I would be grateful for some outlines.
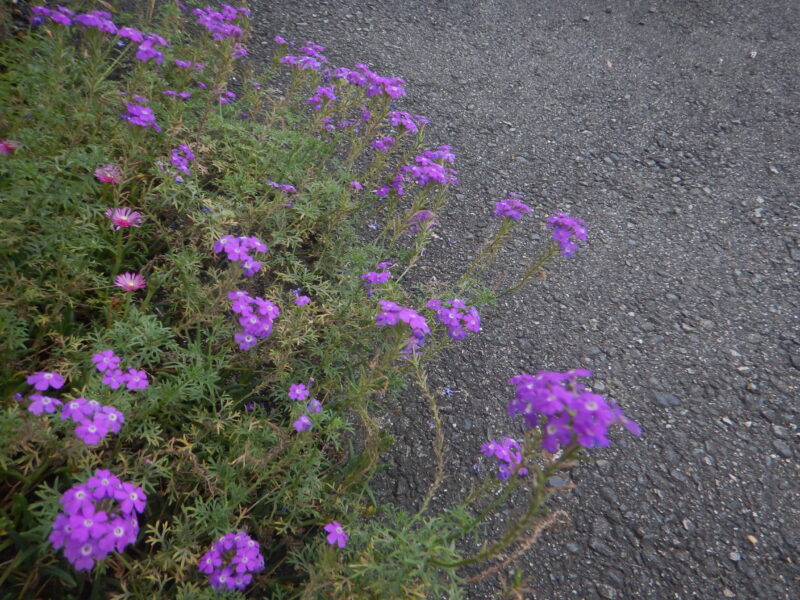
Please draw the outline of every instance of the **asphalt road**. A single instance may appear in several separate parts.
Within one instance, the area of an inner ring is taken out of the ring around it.
[[[483,441],[520,430],[504,413],[510,390],[504,382],[518,372],[594,368],[593,388],[618,402],[645,430],[641,439],[619,432],[614,446],[594,453],[599,462],[572,471],[577,488],[554,502],[569,511],[570,525],[547,533],[523,559],[532,598],[677,599],[691,598],[790,599],[800,598],[800,497],[798,483],[800,388],[799,202],[800,4],[796,0],[722,1],[461,1],[347,2],[250,0],[256,31],[251,53],[265,59],[273,49],[272,36],[321,43],[337,67],[365,61],[381,74],[405,77],[409,92],[400,107],[431,118],[429,141],[453,145],[461,182],[441,221],[440,235],[416,277],[451,280],[495,227],[490,211],[507,190],[523,192],[535,210],[500,260],[499,278],[546,243],[545,217],[558,209],[586,220],[590,239],[574,259],[560,259],[546,278],[484,313],[484,331],[450,350],[431,376],[440,391],[448,434],[449,470],[442,497],[468,489]],[[429,481],[429,417],[422,401],[411,398],[385,424],[398,437],[390,468],[378,484],[383,499],[413,506]],[[472,598],[489,598],[493,586],[472,589]]]

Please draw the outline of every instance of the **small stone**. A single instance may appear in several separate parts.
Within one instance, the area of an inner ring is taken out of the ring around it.
[[[569,484],[569,480],[559,476],[553,476],[548,479],[548,485],[555,488],[564,488]]]
[[[567,543],[566,546],[567,550],[575,554],[579,553],[580,552],[580,548],[577,544],[573,543]]]
[[[729,559],[734,562],[737,562],[741,560],[741,555],[738,551],[734,551],[730,553],[729,554]]]
[[[617,591],[612,587],[606,584],[597,584],[596,587],[598,592],[601,597],[610,600],[614,600],[617,596]]]
[[[614,557],[615,553],[613,549],[608,545],[600,540],[596,538],[592,538],[589,543],[589,547],[596,552],[603,555],[607,557]]]
[[[793,454],[792,450],[788,443],[783,440],[773,440],[772,444],[775,449],[782,457],[790,459],[792,458]]]
[[[727,598],[731,598],[735,597],[735,593],[728,588],[727,587],[723,589],[723,595]]]
[[[652,393],[658,405],[666,407],[674,407],[680,405],[680,400],[673,394],[665,392],[657,391],[653,391]]]

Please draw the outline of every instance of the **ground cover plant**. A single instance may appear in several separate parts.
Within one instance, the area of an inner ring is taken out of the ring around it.
[[[587,370],[522,373],[510,380],[508,415],[524,423],[524,435],[487,441],[481,450],[498,470],[443,511],[430,508],[446,473],[445,439],[425,370],[445,346],[480,332],[480,307],[527,285],[557,256],[572,256],[587,237],[587,223],[560,212],[545,219],[553,239],[536,260],[516,266],[513,283],[498,287],[488,275],[517,222],[534,211],[514,192],[487,209],[497,220],[496,233],[449,283],[402,285],[431,240],[450,187],[458,183],[450,146],[426,147],[423,117],[402,111],[405,81],[376,73],[365,64],[334,68],[319,45],[275,38],[276,56],[271,71],[253,74],[246,62],[249,11],[244,7],[150,3],[141,15],[81,4],[32,7],[27,25],[7,24],[1,52],[0,177],[2,227],[0,290],[2,398],[0,590],[10,597],[212,598],[221,595],[267,598],[351,598],[462,597],[464,585],[506,569],[559,514],[546,505],[549,478],[585,456],[585,449],[609,445],[608,429],[616,424],[640,432],[612,401],[586,389]],[[368,484],[389,441],[373,416],[404,393],[421,394],[432,410],[434,481],[415,514],[374,503]],[[487,539],[481,525],[490,514],[506,507],[515,515],[499,538]]]

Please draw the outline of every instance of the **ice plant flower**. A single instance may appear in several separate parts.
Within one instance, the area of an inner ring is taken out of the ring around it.
[[[530,207],[523,202],[524,195],[514,192],[508,192],[507,197],[502,201],[495,202],[494,216],[499,217],[509,217],[515,220],[521,219],[524,214],[529,214],[531,211]]]
[[[339,548],[344,548],[349,537],[345,532],[342,526],[338,522],[334,521],[324,526],[324,530],[329,534],[326,536],[327,542],[331,545],[338,545]]]
[[[10,140],[4,138],[0,140],[0,155],[9,155],[15,152],[17,147],[20,145],[19,142]]]
[[[111,163],[107,163],[96,168],[94,174],[97,180],[101,182],[115,184],[119,183],[121,177],[121,173],[118,167]]]
[[[112,222],[114,230],[118,230],[122,228],[135,227],[141,227],[142,215],[137,211],[132,211],[127,208],[117,208],[115,209],[109,209],[105,212],[105,216],[109,218]]]
[[[59,389],[64,385],[64,378],[60,374],[53,372],[37,372],[29,376],[28,376],[26,380],[28,384],[32,385],[37,391],[46,391],[48,388]]]
[[[586,224],[582,219],[578,218],[572,217],[564,213],[557,212],[546,220],[552,231],[552,239],[559,245],[562,256],[571,257],[579,247],[575,239],[584,242],[587,240]]]
[[[526,425],[531,428],[539,426],[542,433],[542,448],[553,454],[561,447],[579,446],[585,448],[611,445],[607,436],[610,425],[620,424],[636,435],[642,434],[638,424],[625,416],[620,408],[600,395],[587,390],[576,378],[592,375],[590,370],[577,369],[565,372],[538,371],[536,375],[520,374],[508,380],[516,389],[515,397],[508,404],[509,416],[523,415]]]
[[[312,421],[306,414],[302,414],[297,420],[293,422],[293,426],[295,430],[299,433],[311,429],[312,425]]]
[[[229,533],[217,540],[201,558],[198,564],[198,570],[209,576],[209,581],[212,587],[217,590],[244,590],[252,580],[252,574],[262,570],[265,564],[258,542],[242,531],[234,533]]]
[[[126,291],[130,292],[145,288],[146,286],[146,280],[141,274],[131,273],[124,273],[115,277],[115,281],[114,285],[121,288]]]
[[[63,549],[65,556],[77,570],[91,570],[96,562],[102,560],[114,551],[121,552],[137,538],[139,530],[138,515],[145,510],[146,495],[139,487],[127,482],[123,482],[110,471],[100,469],[85,483],[77,484],[65,492],[60,499],[62,510],[56,517],[49,538],[55,549]]]
[[[499,460],[498,469],[498,479],[502,481],[507,480],[514,471],[521,477],[527,474],[527,469],[523,467],[518,467],[522,462],[522,455],[519,443],[512,438],[506,436],[498,440],[491,441],[483,445],[481,449],[485,456],[490,457],[495,457]]]

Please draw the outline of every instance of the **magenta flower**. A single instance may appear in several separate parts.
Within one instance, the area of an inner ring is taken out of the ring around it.
[[[92,360],[95,364],[96,367],[99,372],[105,372],[110,369],[112,370],[116,370],[121,359],[115,355],[113,350],[106,350],[101,352],[97,353],[92,356]]]
[[[27,377],[27,383],[34,386],[36,390],[45,391],[49,388],[60,389],[64,383],[64,378],[60,374],[53,372],[37,372]]]
[[[122,228],[135,227],[141,227],[142,215],[137,211],[132,211],[127,208],[117,208],[115,209],[108,209],[104,214],[112,221],[113,227],[116,231]]]
[[[305,400],[309,395],[309,391],[305,384],[292,384],[289,391],[288,396],[292,399],[300,401]]]
[[[17,147],[20,145],[19,142],[10,140],[4,138],[0,140],[0,155],[9,155],[15,152]]]
[[[32,394],[30,397],[31,403],[28,407],[28,411],[36,415],[40,415],[44,413],[50,414],[55,412],[57,407],[63,403],[60,400],[39,394]]]
[[[345,532],[342,526],[338,522],[334,521],[324,526],[324,530],[329,534],[325,537],[330,545],[338,545],[339,548],[344,548],[349,537]]]
[[[123,377],[126,387],[131,390],[144,389],[148,387],[149,383],[147,373],[143,370],[138,370],[130,367]]]
[[[304,431],[311,429],[312,425],[312,421],[310,419],[306,414],[302,414],[293,424],[293,426],[298,433]]]
[[[101,182],[115,184],[119,183],[121,177],[121,173],[118,167],[111,163],[107,163],[96,168],[94,174],[97,180]]]
[[[586,224],[582,219],[572,217],[564,213],[557,212],[551,217],[547,219],[548,226],[552,228],[552,239],[560,246],[562,256],[571,257],[579,247],[575,240],[585,242],[587,238]]]
[[[146,287],[146,280],[142,275],[133,273],[124,273],[116,277],[114,285],[121,288],[126,291],[132,292]]]

